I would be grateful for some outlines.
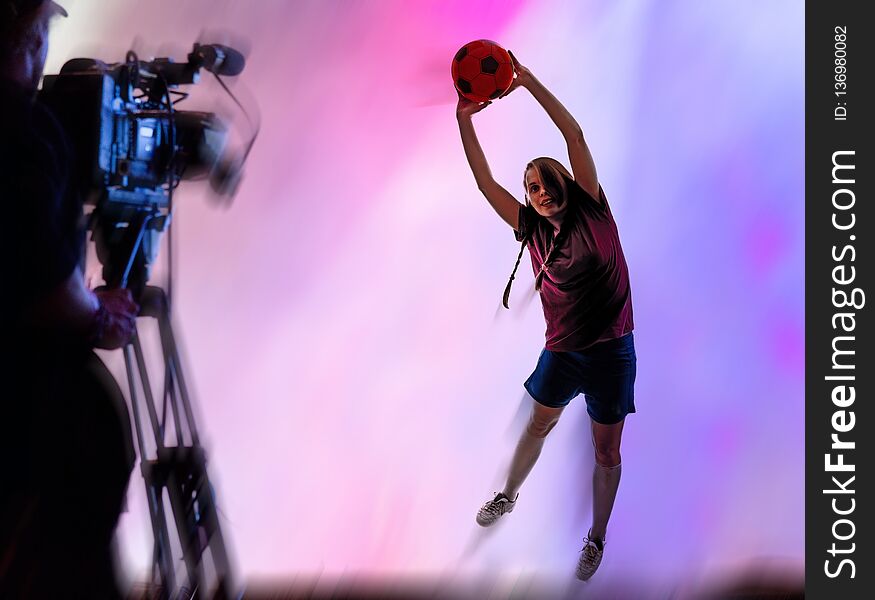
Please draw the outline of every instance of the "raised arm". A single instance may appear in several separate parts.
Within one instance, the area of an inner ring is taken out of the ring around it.
[[[470,167],[474,175],[478,187],[498,215],[515,230],[519,228],[519,211],[521,204],[503,187],[494,180],[486,158],[475,132],[472,120],[472,115],[486,107],[489,103],[478,104],[460,96],[456,112],[463,146]]]
[[[568,153],[575,181],[595,199],[600,202],[599,187],[596,168],[592,155],[587,145],[581,128],[572,115],[550,91],[525,67],[518,62],[515,56],[511,55],[517,76],[507,93],[520,86],[525,87],[546,111],[548,115],[560,131],[566,141]]]

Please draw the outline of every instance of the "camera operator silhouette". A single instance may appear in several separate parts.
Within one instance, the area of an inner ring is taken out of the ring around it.
[[[120,389],[92,348],[119,349],[131,338],[139,308],[126,289],[91,291],[86,287],[81,266],[84,244],[83,213],[71,147],[55,117],[34,97],[46,59],[50,20],[67,12],[49,0],[0,0],[0,192],[4,216],[0,245],[5,281],[0,295],[5,359],[0,367],[2,398],[0,402],[0,597],[121,597],[113,568],[112,538],[124,500],[134,458],[129,417]]]

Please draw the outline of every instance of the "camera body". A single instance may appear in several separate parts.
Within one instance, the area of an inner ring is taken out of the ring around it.
[[[108,64],[95,59],[81,58],[68,61],[58,74],[45,76],[39,97],[56,115],[72,146],[74,185],[82,192],[84,201],[95,206],[88,221],[108,286],[129,286],[136,295],[148,280],[149,266],[156,258],[161,234],[170,222],[173,192],[182,179],[215,178],[227,176],[227,161],[223,160],[228,129],[213,113],[177,110],[174,106],[188,95],[175,89],[181,84],[197,84],[200,68],[205,68],[217,74],[238,74],[243,69],[243,59],[235,50],[221,46],[196,44],[186,63],[177,63],[165,58],[144,62],[129,52],[124,63]]]
[[[178,65],[166,58],[144,63],[135,59],[111,66],[95,59],[75,59],[68,61],[57,75],[46,75],[39,96],[53,110],[72,143],[78,172],[84,179],[78,182],[97,195],[88,199],[96,203],[106,196],[106,200],[142,204],[166,204],[167,186],[175,186],[181,178],[190,179],[207,175],[223,154],[227,129],[213,113],[174,110],[171,92],[180,83],[197,83],[197,69],[189,63]]]

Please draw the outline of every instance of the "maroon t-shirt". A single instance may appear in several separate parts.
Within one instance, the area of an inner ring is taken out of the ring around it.
[[[618,338],[632,331],[633,319],[629,276],[616,225],[603,190],[599,187],[601,204],[575,183],[571,183],[567,210],[563,226],[571,228],[560,245],[555,251],[542,281],[540,294],[546,322],[546,349],[553,351],[581,351],[598,342]],[[519,229],[514,232],[519,242],[528,236],[527,244],[536,277],[554,237],[554,227],[530,206],[520,208]]]

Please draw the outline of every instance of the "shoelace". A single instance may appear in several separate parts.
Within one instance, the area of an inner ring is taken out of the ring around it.
[[[490,501],[484,509],[484,511],[490,516],[498,516],[503,513],[501,505],[505,506],[509,505],[509,500],[503,497],[502,499]]]
[[[587,562],[594,562],[598,555],[598,548],[595,542],[589,538],[587,536],[584,540],[584,547],[581,549]]]

